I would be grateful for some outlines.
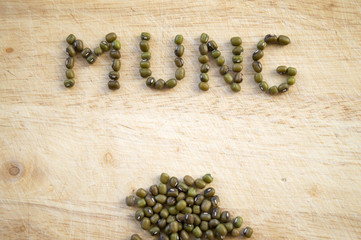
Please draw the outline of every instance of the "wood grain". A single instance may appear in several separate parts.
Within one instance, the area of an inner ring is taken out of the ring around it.
[[[164,171],[179,177],[189,173],[195,177],[210,171],[216,179],[213,184],[221,198],[221,206],[244,218],[245,224],[254,227],[254,239],[361,239],[361,93],[360,69],[361,57],[361,6],[358,0],[320,1],[202,1],[145,1],[12,1],[2,0],[0,7],[0,239],[128,239],[131,233],[139,232],[146,240],[150,236],[139,229],[138,223],[133,220],[133,210],[125,206],[124,197],[139,187],[146,187]],[[230,37],[238,35],[244,40],[244,80],[241,93],[234,94],[219,76],[214,63],[210,72],[210,91],[205,93],[198,90],[198,36],[205,31],[216,41],[229,63],[231,54]],[[107,89],[107,73],[110,69],[110,58],[103,56],[90,68],[80,57],[75,60],[76,85],[71,89],[65,89],[62,84],[64,78],[65,38],[69,33],[75,33],[89,47],[94,48],[110,30],[119,35],[122,46],[121,90],[112,92]],[[138,73],[139,55],[138,43],[141,30],[151,32],[152,68],[155,77],[166,79],[174,74],[172,38],[179,33],[184,34],[186,78],[173,90],[159,92],[148,90]],[[298,68],[297,82],[288,93],[273,98],[261,93],[252,79],[251,56],[257,42],[267,33],[289,35],[293,43],[286,47],[267,47],[263,60],[264,76],[271,85],[283,82],[283,78],[274,73],[277,66],[284,64]]]

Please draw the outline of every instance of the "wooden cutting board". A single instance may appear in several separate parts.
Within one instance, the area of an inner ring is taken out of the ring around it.
[[[138,233],[145,239],[150,239],[150,235],[141,229],[133,217],[134,209],[125,206],[124,197],[139,188],[158,182],[161,171],[179,177],[189,174],[197,178],[209,172],[215,177],[213,185],[221,199],[221,207],[230,211],[233,216],[240,215],[244,217],[244,226],[253,226],[254,232],[253,239],[361,239],[361,83],[360,79],[361,49],[361,6],[358,0],[320,1],[193,1],[189,0],[181,1],[16,1],[2,0],[0,4],[0,161],[0,239],[128,239],[132,233]],[[92,49],[111,31],[117,32],[122,45],[122,64],[119,91],[107,90],[107,77],[112,62],[108,56],[103,56],[91,67],[80,57],[76,57],[76,85],[71,89],[64,88],[65,37],[72,32]],[[218,73],[215,63],[211,63],[209,92],[198,91],[199,76],[198,49],[201,32],[207,32],[216,42],[230,65],[232,48],[228,40],[233,36],[242,36],[244,50],[244,80],[241,93],[233,93]],[[165,91],[152,91],[145,86],[145,81],[139,75],[139,36],[142,31],[151,32],[152,70],[156,78],[170,79],[174,73],[174,36],[179,33],[184,35],[186,77],[174,89]],[[298,68],[297,82],[287,93],[273,97],[262,93],[253,79],[251,57],[258,41],[269,33],[288,35],[293,43],[287,46],[269,46],[265,51],[263,75],[270,85],[280,84],[286,77],[275,74],[275,68],[281,64]]]

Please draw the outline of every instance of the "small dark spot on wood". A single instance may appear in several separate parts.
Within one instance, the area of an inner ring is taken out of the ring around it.
[[[282,178],[281,181],[286,182],[287,180],[287,178]]]
[[[6,49],[7,54],[8,53],[12,53],[14,50],[14,49],[10,47]]]
[[[16,166],[11,166],[9,169],[9,174],[13,176],[15,176],[19,174],[20,173],[20,169]]]

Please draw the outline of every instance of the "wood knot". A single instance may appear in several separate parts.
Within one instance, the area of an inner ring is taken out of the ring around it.
[[[10,180],[13,179],[17,179],[21,178],[24,174],[24,169],[23,165],[19,162],[15,162],[16,161],[12,162],[6,162],[3,167],[3,169],[2,171],[4,175],[2,176],[6,176],[6,178]]]
[[[10,48],[6,48],[6,52],[9,53],[11,53],[15,50],[13,48],[9,47]]]

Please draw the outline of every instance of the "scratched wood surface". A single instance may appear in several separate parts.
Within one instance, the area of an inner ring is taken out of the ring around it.
[[[146,239],[150,239],[149,235],[140,229],[133,217],[134,210],[125,206],[123,198],[139,187],[146,187],[155,182],[162,171],[179,177],[190,174],[196,177],[209,171],[216,178],[213,184],[221,198],[221,206],[235,215],[243,215],[245,225],[254,227],[253,239],[361,239],[361,83],[360,79],[361,49],[361,3],[357,0],[321,1],[195,1],[187,0],[179,2],[169,1],[15,1],[1,0],[0,6],[0,239],[129,239],[130,234],[137,232]],[[69,33],[75,33],[89,47],[93,48],[111,31],[116,32],[122,44],[121,88],[114,92],[108,90],[106,84],[111,62],[108,56],[102,57],[90,68],[80,57],[76,57],[76,85],[71,89],[65,89],[61,83],[64,79],[65,39]],[[197,88],[199,71],[198,55],[199,35],[205,31],[215,39],[229,64],[231,55],[230,36],[242,36],[244,49],[244,79],[241,92],[234,94],[220,77],[213,61],[211,65],[209,92],[200,92]],[[151,32],[152,70],[157,78],[169,79],[174,73],[172,38],[179,33],[184,34],[186,76],[174,90],[158,92],[148,89],[138,73],[140,54],[138,47],[139,35],[143,31]],[[263,75],[271,85],[282,83],[285,78],[274,73],[278,65],[294,66],[298,68],[297,82],[288,93],[274,97],[262,93],[252,79],[251,56],[257,42],[267,33],[290,35],[293,44],[284,47],[270,46],[265,51]]]

